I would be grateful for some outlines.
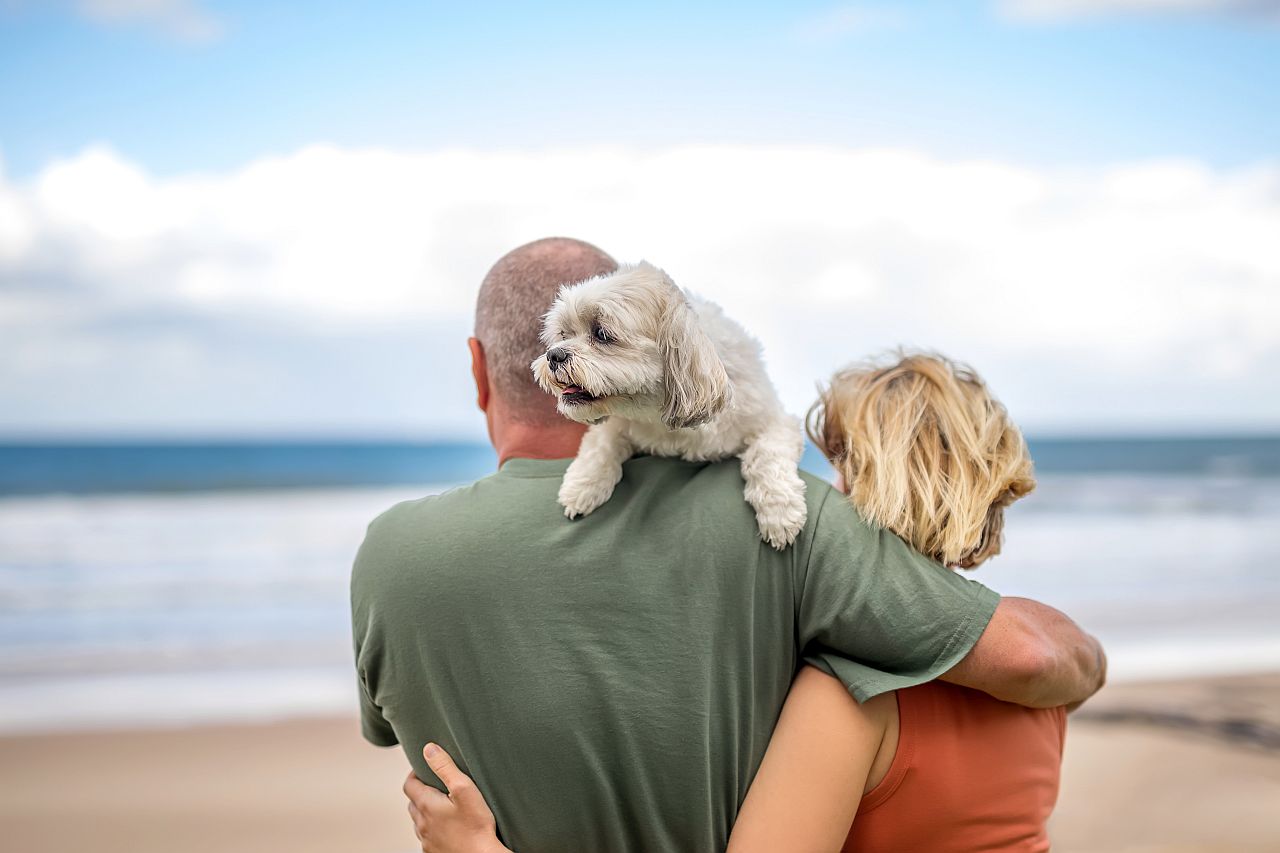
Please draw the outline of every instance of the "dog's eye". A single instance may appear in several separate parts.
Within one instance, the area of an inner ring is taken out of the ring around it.
[[[594,324],[592,331],[593,337],[600,343],[610,343],[614,340],[605,329],[598,324]]]

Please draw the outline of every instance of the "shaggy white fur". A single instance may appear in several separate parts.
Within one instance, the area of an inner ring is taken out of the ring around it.
[[[760,345],[713,303],[685,293],[659,268],[644,262],[562,289],[544,321],[543,339],[549,351],[531,364],[540,387],[557,396],[559,411],[570,419],[591,425],[561,485],[559,500],[570,519],[588,514],[608,500],[622,475],[622,463],[636,452],[702,461],[740,456],[746,499],[754,509],[762,539],[778,550],[792,543],[807,519],[804,485],[797,472],[804,440],[799,420],[786,414],[764,368]]]

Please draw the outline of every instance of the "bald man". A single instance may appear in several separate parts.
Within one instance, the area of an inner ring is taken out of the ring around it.
[[[1057,611],[1026,600],[1004,598],[916,554],[896,536],[863,523],[844,496],[806,475],[809,520],[794,546],[778,553],[760,541],[736,461],[703,464],[649,456],[631,459],[612,499],[586,518],[569,522],[555,501],[560,481],[584,429],[556,415],[553,399],[535,387],[529,365],[540,352],[539,323],[560,285],[615,270],[614,259],[590,244],[556,237],[522,246],[497,261],[481,285],[470,349],[478,397],[500,465],[497,473],[449,492],[396,505],[373,522],[357,557],[352,580],[353,621],[364,736],[377,745],[401,744],[419,779],[444,791],[421,754],[427,741],[443,745],[489,800],[504,844],[517,851],[722,851],[797,669],[805,659],[836,675],[859,700],[940,677],[1026,706],[1049,707],[1083,701],[1101,685],[1103,661],[1098,644]]]

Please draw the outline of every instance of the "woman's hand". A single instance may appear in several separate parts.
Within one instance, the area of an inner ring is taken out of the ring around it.
[[[494,816],[473,780],[460,771],[450,756],[438,745],[430,743],[424,747],[423,754],[427,764],[448,789],[448,795],[423,783],[411,771],[402,787],[409,800],[408,809],[423,853],[482,853],[511,852],[498,840]]]

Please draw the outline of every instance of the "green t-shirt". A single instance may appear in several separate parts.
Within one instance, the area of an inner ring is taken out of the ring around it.
[[[793,546],[779,553],[761,542],[736,460],[711,464],[639,456],[629,462],[612,498],[587,518],[569,522],[555,498],[568,461],[508,460],[497,474],[439,495],[399,504],[373,521],[355,562],[352,580],[353,625],[365,737],[377,745],[400,744],[420,779],[442,788],[420,756],[427,741],[439,742],[475,780],[493,808],[501,836],[518,853],[553,851],[722,851],[802,657],[822,658],[859,699],[933,679],[960,660],[983,632],[999,596],[915,553],[896,536],[870,526],[828,484],[807,475],[808,523]]]

